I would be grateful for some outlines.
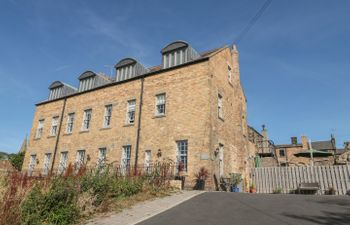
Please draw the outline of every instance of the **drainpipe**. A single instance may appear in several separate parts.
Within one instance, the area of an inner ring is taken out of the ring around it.
[[[142,109],[143,101],[144,83],[144,77],[142,77],[141,80],[140,100],[139,107],[138,125],[137,130],[136,142],[135,153],[135,162],[134,169],[136,175],[137,173],[138,158],[139,148],[140,137],[141,125],[141,121]]]
[[[50,172],[51,174],[53,173],[54,165],[56,157],[57,150],[58,146],[59,140],[62,124],[64,113],[66,105],[66,102],[67,98],[64,98],[63,107],[61,113],[60,119],[59,126],[57,134],[53,156],[51,168]]]

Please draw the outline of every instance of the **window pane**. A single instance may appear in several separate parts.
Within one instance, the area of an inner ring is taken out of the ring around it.
[[[91,118],[92,114],[92,110],[90,109],[88,109],[84,111],[84,115],[83,126],[83,130],[85,130],[89,129]]]
[[[104,122],[103,127],[109,127],[111,122],[112,106],[113,105],[109,105],[105,106]]]
[[[130,124],[134,123],[135,119],[135,112],[136,104],[136,100],[129,100],[127,106],[127,121],[125,121],[129,124]]]
[[[187,140],[182,140],[184,141],[177,141],[177,168],[178,170],[182,169],[183,171],[187,171],[187,152],[188,148],[187,144]]]
[[[165,94],[160,94],[156,96],[156,115],[163,115],[165,114],[165,110],[166,98]]]

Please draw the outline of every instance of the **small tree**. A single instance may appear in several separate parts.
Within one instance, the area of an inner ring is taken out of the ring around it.
[[[12,165],[18,170],[21,171],[24,159],[25,154],[24,150],[23,152],[20,152],[16,154],[12,154],[9,156],[9,160]]]

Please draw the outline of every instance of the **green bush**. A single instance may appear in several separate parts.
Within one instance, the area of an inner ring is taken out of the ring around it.
[[[141,191],[143,186],[143,180],[140,178],[134,180],[125,178],[126,179],[121,178],[112,183],[111,192],[112,195],[118,198],[127,197],[134,195]]]
[[[24,150],[23,152],[20,152],[16,154],[12,154],[9,156],[9,160],[12,165],[18,170],[21,171],[24,159],[25,154]]]
[[[72,174],[61,177],[48,178],[47,182],[36,182],[36,185],[31,189],[22,202],[20,208],[21,218],[22,224],[46,224],[60,224],[64,225],[73,224],[86,215],[90,215],[86,212],[93,212],[107,207],[115,201],[132,196],[139,193],[144,190],[150,190],[159,193],[164,186],[155,186],[153,177],[144,177],[140,176],[132,177],[118,177],[112,174],[107,169],[100,171],[88,171],[83,174],[77,175]],[[49,184],[47,187],[43,184]]]
[[[76,190],[75,183],[72,179],[59,178],[55,178],[47,191],[43,191],[41,187],[35,186],[21,205],[22,221],[25,224],[60,224],[65,225],[72,224],[76,219],[78,215],[78,210],[75,205],[75,202],[77,198],[77,194]]]
[[[134,180],[130,178],[112,177],[107,170],[107,171],[100,173],[96,172],[88,173],[83,176],[81,180],[80,188],[82,192],[86,192],[91,191],[95,197],[94,205],[97,206],[101,204],[107,197],[118,198],[128,197],[138,193],[142,190],[143,184],[143,179],[139,177]]]

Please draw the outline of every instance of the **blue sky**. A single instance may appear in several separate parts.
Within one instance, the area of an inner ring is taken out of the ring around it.
[[[230,44],[266,0],[232,1],[100,1],[3,0],[0,4],[0,151],[16,152],[31,127],[35,103],[47,98],[49,84],[56,79],[78,87],[77,77],[84,71],[89,70],[111,74],[110,69],[119,59],[130,56],[134,57],[147,66],[158,65],[161,61],[160,49],[166,44],[176,39],[187,40],[198,52]],[[350,138],[350,105],[348,101],[350,77],[350,43],[350,1],[345,0],[331,1],[301,1],[274,0],[265,13],[239,44],[241,74],[241,78],[248,101],[248,119],[250,124],[260,130],[262,124],[267,124],[270,138],[276,143],[289,143],[291,136],[307,135],[313,140],[329,139],[331,133],[335,134],[338,146]]]

